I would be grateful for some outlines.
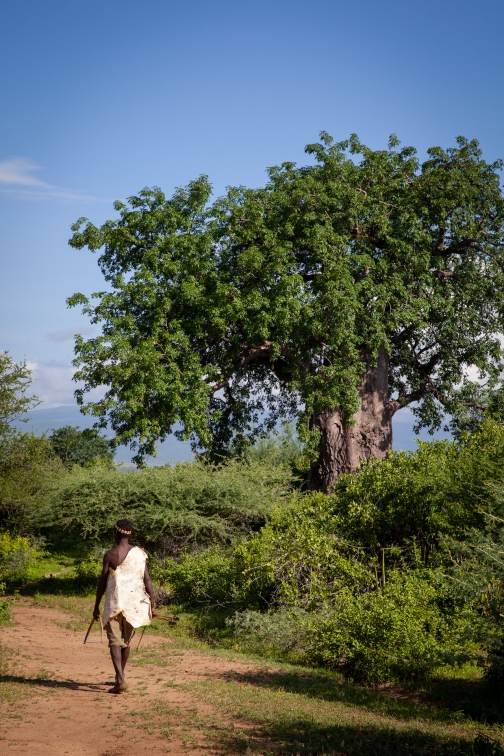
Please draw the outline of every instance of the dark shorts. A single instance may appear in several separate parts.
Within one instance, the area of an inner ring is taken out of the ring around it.
[[[134,635],[135,630],[132,626],[124,617],[122,613],[109,620],[105,628],[110,647],[128,648]]]

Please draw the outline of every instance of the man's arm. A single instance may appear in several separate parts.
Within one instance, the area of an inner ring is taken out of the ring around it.
[[[100,615],[100,603],[104,593],[106,589],[108,577],[109,567],[109,555],[107,551],[103,559],[103,566],[97,589],[95,605],[93,612],[93,616],[95,620],[98,620]]]
[[[144,582],[145,588],[150,598],[151,604],[152,614],[154,617],[155,611],[155,599],[154,590],[150,576],[148,570],[147,566],[146,564],[144,574]]]

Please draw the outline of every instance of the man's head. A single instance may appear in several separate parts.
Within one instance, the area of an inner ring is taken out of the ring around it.
[[[114,529],[114,541],[117,543],[124,539],[128,540],[132,532],[133,528],[131,522],[127,519],[121,519],[116,522]]]

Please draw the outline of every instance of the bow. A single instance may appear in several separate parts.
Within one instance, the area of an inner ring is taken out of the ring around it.
[[[168,616],[168,617],[154,613],[153,612],[152,619],[159,619],[167,622],[171,626],[175,626],[180,619],[178,616]],[[137,648],[138,650],[144,635],[145,629],[144,625],[142,632]]]

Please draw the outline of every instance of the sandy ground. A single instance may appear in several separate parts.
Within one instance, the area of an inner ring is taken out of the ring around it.
[[[127,669],[128,692],[117,696],[109,693],[114,677],[105,636],[103,645],[99,643],[100,632],[94,632],[87,644],[83,645],[83,633],[68,628],[70,616],[62,612],[39,607],[26,599],[16,603],[13,613],[14,626],[0,628],[0,639],[3,645],[11,649],[16,666],[11,674],[26,677],[32,684],[27,686],[32,693],[14,705],[21,718],[4,717],[0,708],[0,753],[36,756],[134,756],[150,753],[193,754],[211,753],[215,749],[196,731],[196,742],[189,746],[175,740],[168,741],[161,735],[149,733],[137,725],[128,723],[128,712],[148,710],[150,701],[158,701],[192,711],[203,709],[200,701],[192,700],[189,692],[165,686],[167,679],[183,684],[211,675],[222,679],[228,671],[249,669],[251,665],[238,663],[199,652],[184,651],[171,658],[169,667],[137,666],[129,665]],[[168,642],[166,637],[144,636],[141,648]],[[133,642],[132,657],[135,652],[139,636]]]

